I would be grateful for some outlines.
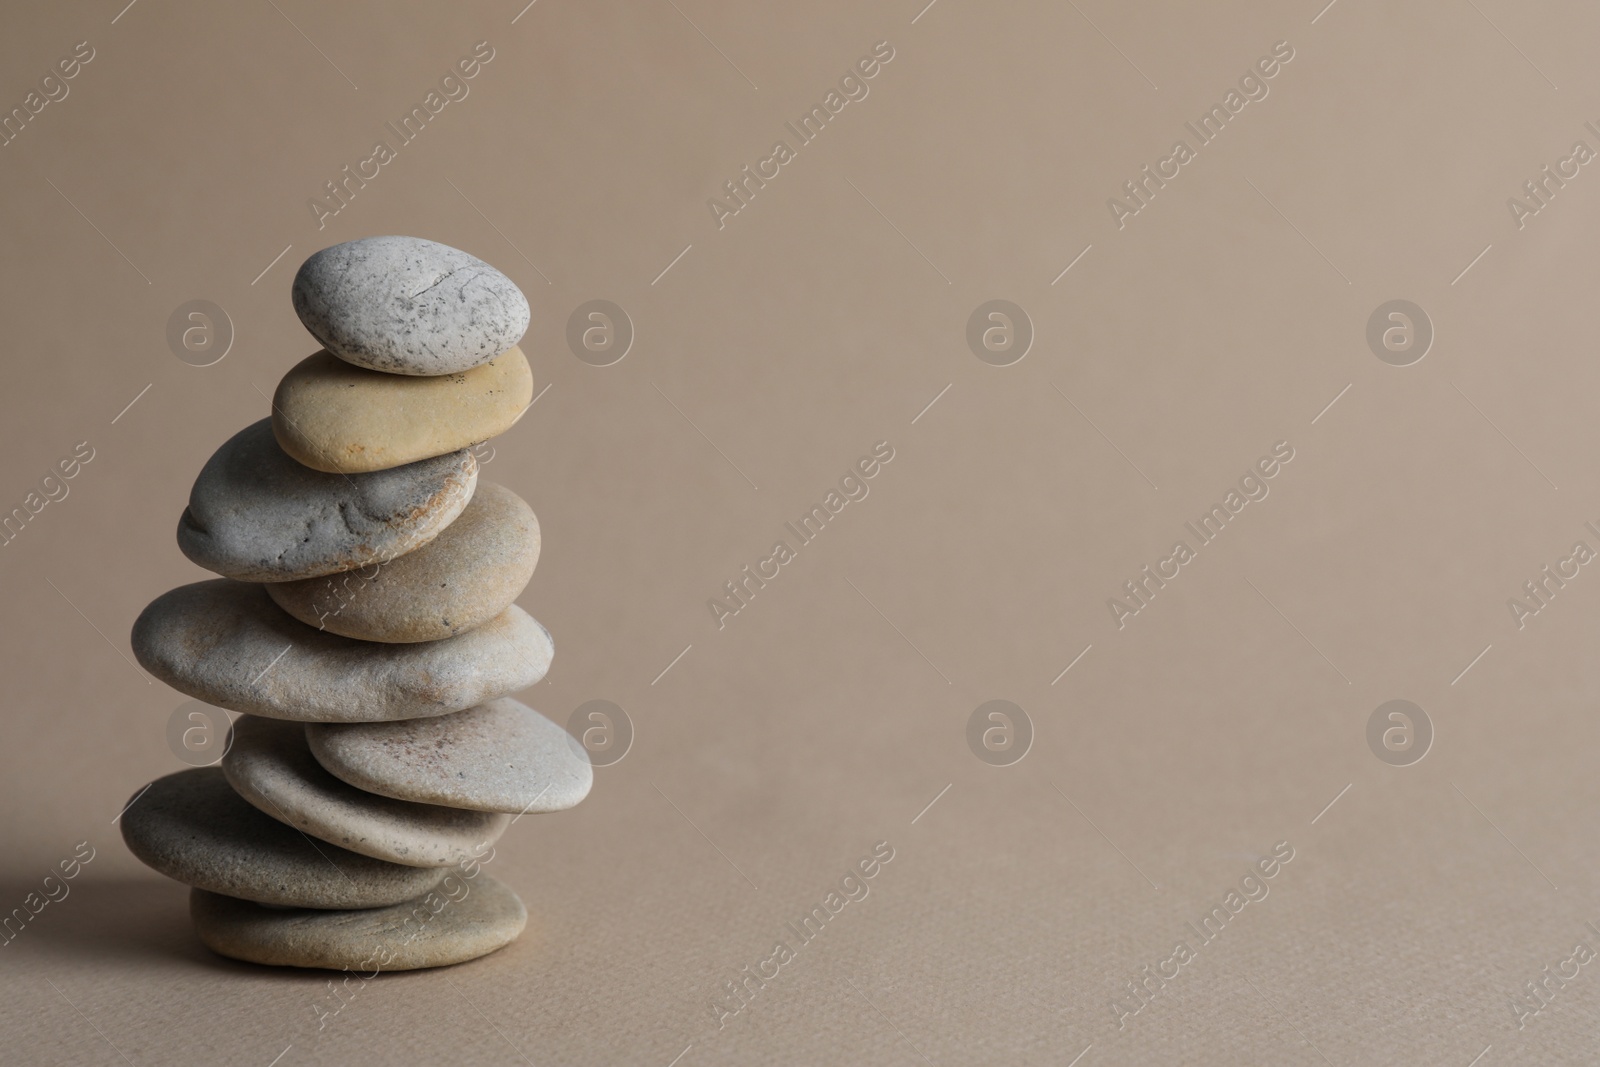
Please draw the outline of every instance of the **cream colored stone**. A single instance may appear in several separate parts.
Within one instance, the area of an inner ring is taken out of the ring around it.
[[[190,915],[202,942],[219,955],[259,964],[349,971],[367,979],[381,972],[410,970],[456,964],[488,954],[514,941],[526,926],[527,911],[513,890],[482,872],[472,877],[451,871],[437,888],[419,898],[388,907],[349,911],[287,910],[270,908],[198,889],[191,892]]]
[[[515,423],[532,399],[532,376],[525,355],[514,345],[496,358],[464,372],[425,377],[385,373],[348,364],[324,349],[301,362],[284,375],[274,397],[272,423],[275,436],[284,451],[304,465],[324,472],[351,473],[383,470],[454,451],[502,433]]]
[[[532,576],[540,550],[539,524],[531,508],[508,488],[480,481],[474,497],[457,519],[425,547],[376,566],[341,575],[267,585],[266,590],[276,604],[301,622],[344,636],[367,641],[401,643],[439,640],[472,630],[500,614],[515,601]]]

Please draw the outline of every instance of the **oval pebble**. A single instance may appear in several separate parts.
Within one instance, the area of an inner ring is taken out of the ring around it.
[[[481,481],[471,502],[458,518],[427,546],[382,565],[348,574],[265,586],[274,603],[303,623],[356,639],[381,642],[414,642],[438,640],[474,629],[509,608],[531,579],[540,551],[539,525],[531,508],[510,489]]]
[[[270,418],[256,422],[231,438],[207,461],[196,480],[176,534],[181,551],[194,563],[225,576],[245,581],[286,581],[319,577],[393,558],[425,545],[459,515],[471,499],[477,480],[477,463],[471,451],[463,450],[380,472],[346,475],[314,471],[289,457],[276,442]]]
[[[447,874],[443,869],[399,865],[348,851],[328,843],[314,843],[298,830],[265,815],[236,794],[218,767],[183,770],[155,781],[133,799],[120,818],[121,833],[132,854],[158,872],[190,886],[266,904],[318,909],[381,908],[415,897],[436,887]]]
[[[511,279],[487,263],[457,248],[421,238],[389,235],[357,239],[319,250],[301,265],[292,283],[292,305],[308,331],[334,355],[356,366],[397,375],[442,375],[466,370],[489,361],[515,344],[529,327],[530,311],[526,298]]]
[[[290,369],[280,382],[273,400],[273,431],[282,449],[301,464],[323,472],[354,473],[384,470],[461,449],[504,432],[518,420],[532,399],[532,376],[525,355],[515,347],[472,370],[435,377],[405,377],[351,366],[325,351],[314,354]]]
[[[423,867],[443,867],[475,859],[502,834],[510,822],[510,816],[399,801],[358,790],[329,774],[310,754],[302,724],[244,714],[233,723],[231,741],[220,766],[236,793],[267,815],[350,851],[400,864]]]
[[[153,601],[136,620],[132,633],[133,652],[145,669],[174,688],[214,706],[275,718],[302,721],[362,723],[448,714],[535,684],[545,676],[554,652],[549,632],[515,604],[479,628],[444,640],[411,644],[386,644],[354,640],[306,626],[274,605],[262,586],[219,579],[177,587]]]
[[[359,789],[401,799],[477,810],[516,813],[554,812],[573,807],[586,796],[593,782],[593,769],[583,748],[560,726],[513,698],[500,698],[456,714],[415,721],[342,725],[310,724],[305,731],[313,755],[331,773]]]
[[[526,907],[510,888],[484,873],[470,879],[458,874],[447,875],[440,886],[422,898],[383,908],[344,912],[274,909],[198,889],[191,891],[190,915],[203,944],[220,955],[257,964],[350,971],[366,979],[384,971],[403,971],[457,964],[489,954],[517,939],[527,924]]]

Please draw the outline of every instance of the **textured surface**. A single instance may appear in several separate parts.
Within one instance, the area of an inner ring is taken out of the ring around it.
[[[539,525],[531,508],[507,488],[481,481],[469,506],[428,546],[355,576],[328,577],[290,583],[272,583],[265,588],[273,601],[300,621],[352,638],[384,642],[412,642],[438,640],[468,631],[502,613],[520,594],[532,576],[540,551]]]
[[[1506,1004],[1600,924],[1600,570],[1591,562],[1519,630],[1506,603],[1600,524],[1600,366],[1595,339],[1600,160],[1587,164],[1520,230],[1506,203],[1600,124],[1600,5],[1252,0],[771,4],[675,0],[739,71],[666,2],[277,3],[361,89],[357,93],[267,4],[106,6],[12,4],[4,43],[16,102],[47,62],[87,35],[101,55],[1,153],[9,362],[0,404],[7,507],[84,437],[99,455],[1,554],[7,737],[0,760],[9,910],[84,837],[100,856],[1,953],[0,1060],[125,1067],[75,1005],[138,1067],[235,1065],[293,1067],[441,1064],[686,1067],[928,1067],[1068,1066],[1165,1067],[1469,1067],[1531,1067],[1593,1065],[1600,961],[1584,965],[1521,1030]],[[531,927],[516,944],[466,967],[378,979],[318,1030],[328,974],[229,966],[193,938],[184,891],[127,857],[109,823],[135,785],[176,767],[160,727],[186,698],[128,668],[127,627],[154,594],[203,575],[171,550],[172,527],[200,460],[264,409],[278,377],[314,347],[284,298],[296,263],[326,242],[416,232],[480,253],[518,281],[537,312],[523,347],[544,392],[482,470],[535,505],[546,549],[522,602],[562,645],[547,681],[517,696],[558,722],[600,697],[632,716],[635,743],[574,810],[512,825],[488,870],[527,902]],[[1280,439],[1297,458],[1123,630],[1106,607]],[[1125,1030],[1109,1008],[1278,839],[1299,854]],[[1283,38],[1298,56],[1122,228],[1106,209]],[[709,1008],[882,837],[897,857],[724,1026]],[[458,58],[486,37],[497,57],[343,207],[324,190]],[[165,352],[161,322],[190,294],[224,303],[240,336],[221,364],[196,370]],[[1435,748],[1412,767],[1387,766],[1367,748],[1367,717],[1397,695],[1433,716]],[[1367,317],[1398,296],[1433,316],[1435,349],[1410,368],[1385,365],[1366,345]],[[631,353],[607,368],[574,357],[563,325],[596,296],[620,303],[637,327]],[[964,334],[972,310],[1000,296],[1032,316],[1033,350],[1009,368],[975,359]],[[1033,717],[1032,751],[1010,768],[982,764],[966,746],[969,716],[999,697]],[[885,437],[897,456],[807,545],[785,531]],[[803,148],[786,132],[880,39],[898,54]],[[720,628],[706,604],[784,538],[799,555]],[[706,204],[782,138],[798,155],[719,228]],[[48,177],[155,283],[149,286],[42,178]],[[307,198],[341,209],[319,230]]]
[[[586,753],[563,728],[514,699],[504,697],[452,715],[417,721],[351,725],[311,724],[305,729],[314,757],[333,774],[358,788],[401,799],[489,811],[531,813],[560,811],[574,806],[588,794],[594,775]]]
[[[345,476],[309,469],[284,453],[274,438],[270,419],[262,419],[234,435],[208,459],[196,480],[178,527],[178,546],[193,562],[225,576],[246,581],[286,581],[339,573],[399,555],[426,544],[459,514],[473,495],[478,467],[471,451],[462,450],[390,470]]]
[[[304,465],[323,471],[348,473],[378,471],[455,451],[503,433],[520,417],[533,396],[531,371],[521,350],[515,347],[484,364],[463,372],[431,377],[406,377],[348,365],[324,350],[295,365],[281,380],[273,400],[273,432],[284,451]]]
[[[245,799],[266,814],[318,838],[360,854],[411,866],[444,867],[479,856],[509,826],[509,816],[401,801],[358,790],[328,773],[310,754],[301,724],[244,714],[233,723],[231,743],[221,765],[230,784]]]
[[[219,707],[276,718],[309,721],[368,722],[431,716],[456,711],[538,682],[548,669],[554,648],[548,631],[516,605],[474,630],[446,640],[412,644],[384,644],[357,641],[306,626],[274,605],[261,586],[219,579],[178,587],[155,599],[136,620],[132,634],[133,653],[147,670],[183,693]]]
[[[194,768],[160,778],[134,798],[120,820],[122,837],[134,855],[158,872],[187,885],[263,903],[304,908],[366,908],[386,906],[412,898],[439,885],[445,870],[394,864],[308,839],[303,833],[258,811],[235,792],[219,768]]]
[[[486,955],[514,941],[526,926],[527,911],[512,889],[482,873],[471,879],[451,873],[440,886],[423,897],[384,908],[350,912],[273,909],[199,889],[191,891],[190,910],[198,935],[208,948],[224,956],[259,964],[352,971],[368,981],[378,973],[451,965]],[[343,1002],[336,1000],[323,1010],[329,1013]]]
[[[489,361],[515,344],[529,326],[529,304],[514,282],[495,268],[468,253],[430,240],[404,236],[375,236],[337,244],[314,253],[301,265],[292,285],[292,302],[304,326],[331,352],[351,364],[399,375],[442,375],[464,371]]]

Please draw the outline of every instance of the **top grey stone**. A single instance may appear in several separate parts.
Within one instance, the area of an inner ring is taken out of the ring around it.
[[[338,244],[315,253],[302,264],[292,285],[292,302],[304,326],[328,351],[351,364],[389,373],[424,376],[458,373],[490,361],[517,343],[529,326],[530,312],[526,298],[511,279],[487,263],[463,251],[425,239],[401,236],[374,236]]]
[[[243,581],[278,582],[319,577],[391,559],[425,545],[456,518],[472,498],[478,475],[475,457],[467,449],[385,470],[345,475],[312,470],[289,457],[276,442],[269,419],[261,419],[225,442],[200,470],[178,528],[178,546],[190,560],[221,575]]]

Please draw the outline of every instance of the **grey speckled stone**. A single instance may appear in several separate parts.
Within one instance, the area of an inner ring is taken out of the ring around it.
[[[529,327],[530,315],[528,301],[510,278],[483,261],[463,251],[425,239],[401,236],[375,236],[338,244],[315,253],[302,264],[293,281],[292,302],[303,324],[331,353],[355,365],[395,374],[438,375],[460,372],[489,361],[515,344]]]
[[[362,723],[444,715],[532,685],[545,677],[554,651],[549,631],[516,605],[472,631],[445,640],[412,644],[386,644],[358,641],[309,628],[274,605],[261,586],[220,579],[180,586],[153,601],[133,624],[132,647],[139,662],[155,676],[183,693],[219,707],[280,719]]]
[[[467,506],[477,482],[477,463],[468,449],[387,470],[349,475],[324,473],[305,467],[285,454],[275,439],[270,418],[257,421],[226,442],[203,466],[178,527],[178,544],[185,555],[200,566],[232,578],[249,581],[284,581],[319,577],[389,559],[427,544]]]
[[[305,730],[314,756],[329,771],[357,788],[401,799],[488,811],[537,813],[564,810],[580,802],[592,786],[593,770],[584,749],[560,726],[515,700],[504,697],[453,715],[415,721],[345,725],[310,724]]]
[[[457,874],[447,875],[443,884],[424,898],[384,908],[345,912],[272,909],[198,889],[191,892],[190,915],[202,942],[219,955],[259,964],[350,971],[358,977],[370,979],[380,972],[410,970],[456,964],[488,954],[514,941],[525,928],[528,913],[517,895],[501,882],[481,873],[472,879]],[[338,1000],[327,1006],[330,1012],[338,1010]],[[360,988],[352,983],[351,994]]]
[[[442,869],[398,865],[351,852],[327,843],[314,843],[300,832],[259,812],[233,790],[219,768],[188,769],[156,780],[120,817],[122,836],[135,857],[162,874],[195,887],[263,903],[303,908],[336,909],[385,907],[415,897],[437,887],[447,873]]]
[[[245,715],[233,723],[231,743],[221,763],[225,776],[238,793],[262,812],[320,839],[361,854],[410,866],[441,867],[467,862],[483,854],[510,824],[510,816],[400,801],[358,790],[329,774],[310,754],[302,724]]]
[[[503,612],[525,588],[533,573],[540,550],[540,532],[533,510],[512,491],[494,483],[480,482],[469,506],[429,545],[369,571],[266,586],[273,601],[300,621],[350,638],[383,642],[412,642],[438,640],[471,630]]]

